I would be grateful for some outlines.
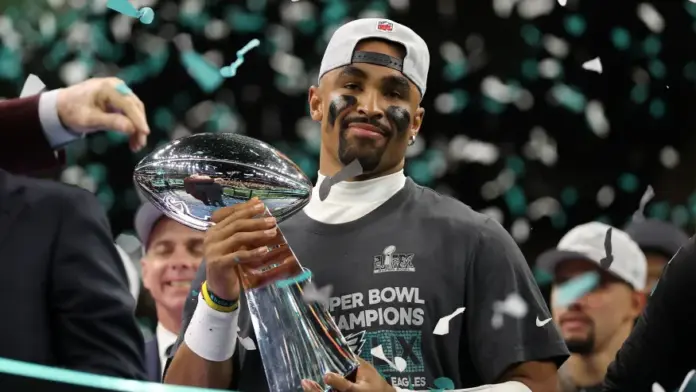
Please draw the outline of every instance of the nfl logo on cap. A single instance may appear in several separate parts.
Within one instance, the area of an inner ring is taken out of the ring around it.
[[[379,21],[377,25],[377,29],[378,31],[391,32],[393,31],[394,27],[393,23],[388,21]]]

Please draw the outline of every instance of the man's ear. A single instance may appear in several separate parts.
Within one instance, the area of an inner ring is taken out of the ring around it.
[[[141,265],[141,277],[144,288],[148,289],[149,291],[149,281],[148,277],[149,273],[149,263],[147,263],[147,256],[143,256],[140,261]]]
[[[322,101],[319,93],[320,93],[319,87],[315,86],[311,86],[309,90],[308,98],[309,102],[309,107],[311,118],[315,121],[322,121],[323,115]]]
[[[633,312],[631,312],[635,315],[635,319],[639,317],[647,303],[647,295],[643,292],[635,291],[637,292],[632,293],[632,308]]]
[[[411,133],[414,137],[415,136],[417,135],[421,127],[423,120],[425,112],[425,109],[422,107],[418,107],[414,115],[414,118],[411,127]]]

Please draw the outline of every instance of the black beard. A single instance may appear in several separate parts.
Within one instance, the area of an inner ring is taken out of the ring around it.
[[[594,350],[595,339],[594,336],[594,331],[591,331],[589,337],[585,339],[571,339],[565,341],[569,351],[574,354],[584,355],[592,353]]]

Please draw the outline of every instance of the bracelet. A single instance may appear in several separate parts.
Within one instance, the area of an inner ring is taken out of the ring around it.
[[[215,310],[225,313],[229,313],[234,311],[238,309],[239,305],[239,301],[233,301],[225,300],[217,296],[209,290],[207,284],[207,280],[202,284],[201,293],[206,304]]]

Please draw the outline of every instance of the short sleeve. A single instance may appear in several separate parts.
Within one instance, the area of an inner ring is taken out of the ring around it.
[[[532,361],[553,361],[559,366],[568,358],[567,348],[555,324],[550,319],[551,315],[523,255],[515,242],[499,223],[491,219],[487,218],[475,228],[479,234],[479,239],[472,262],[468,264],[465,297],[468,337],[471,359],[484,383],[493,383],[498,381],[505,371],[514,365]],[[521,298],[526,306],[515,306],[512,312],[505,312],[505,301],[509,298]],[[526,314],[510,315],[526,308]]]
[[[696,317],[693,305],[696,299],[693,288],[696,284],[696,247],[693,237],[672,259],[665,268],[649,300],[645,310],[639,318],[633,330],[618,352],[614,361],[609,365],[603,391],[634,391],[651,390],[653,382],[657,382],[666,390],[674,390],[679,387],[687,373],[693,368],[694,356],[692,349],[696,343]]]

